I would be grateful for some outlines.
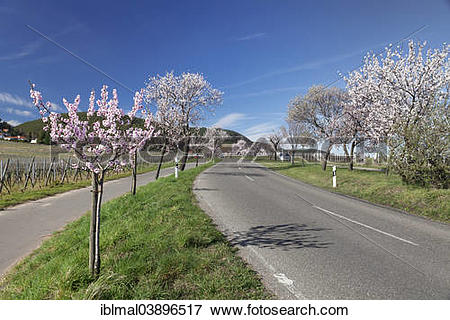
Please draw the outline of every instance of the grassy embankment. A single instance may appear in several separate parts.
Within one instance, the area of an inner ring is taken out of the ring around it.
[[[214,226],[210,218],[197,206],[192,190],[193,181],[200,172],[211,165],[211,163],[181,173],[178,181],[172,176],[158,180],[138,189],[135,197],[128,194],[105,204],[102,209],[101,247],[102,267],[99,279],[92,279],[88,270],[88,248],[89,218],[87,214],[44,242],[41,247],[17,265],[0,283],[0,299],[266,299],[271,297],[261,283],[259,278],[235,253],[224,237]]]
[[[347,169],[338,169],[337,174],[337,189],[332,188],[332,169],[330,165],[326,172],[322,171],[320,165],[316,164],[308,164],[304,166],[297,164],[291,167],[290,163],[286,163],[263,160],[259,162],[277,172],[316,186],[333,191],[363,199],[375,203],[390,206],[414,214],[427,217],[436,220],[444,222],[450,222],[450,190],[444,190],[404,184],[399,176],[394,174],[386,175],[385,173],[364,171],[358,170],[351,171]]]

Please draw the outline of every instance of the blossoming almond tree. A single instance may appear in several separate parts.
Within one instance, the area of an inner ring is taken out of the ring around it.
[[[182,119],[180,116],[178,108],[170,102],[170,98],[166,95],[167,91],[165,86],[156,81],[155,82],[152,77],[145,90],[145,100],[149,106],[154,106],[156,109],[155,115],[152,122],[159,132],[159,137],[162,144],[159,162],[156,172],[155,179],[157,180],[159,177],[163,160],[166,153],[169,150],[177,148],[178,144],[182,137],[182,125],[181,123]]]
[[[156,103],[158,107],[162,104],[173,110],[173,114],[176,118],[175,123],[180,126],[183,139],[179,142],[179,146],[183,148],[183,156],[180,170],[184,170],[189,150],[191,132],[190,128],[204,118],[206,113],[213,111],[214,106],[221,104],[223,93],[216,89],[212,88],[211,84],[200,74],[196,73],[184,73],[178,76],[174,75],[172,71],[164,76],[151,77],[146,85],[146,94],[147,100]]]
[[[143,90],[135,93],[133,106],[131,110],[127,115],[126,124],[125,124],[128,129],[125,136],[127,139],[128,153],[130,156],[130,163],[132,166],[132,173],[131,194],[136,195],[137,175],[137,171],[138,153],[151,138],[159,135],[159,131],[155,130],[153,117],[151,112],[148,111],[143,108],[144,91]],[[144,121],[143,128],[137,123],[138,117],[136,116],[139,111],[145,117]]]
[[[202,136],[201,132],[203,131],[202,128],[191,128],[190,145],[190,149],[194,154],[195,159],[196,163],[196,168],[198,165],[200,156],[201,157],[206,158],[205,156],[210,154],[211,152],[209,145],[209,140],[205,135],[204,133]]]
[[[359,107],[355,110],[363,121],[362,125],[370,138],[387,141],[394,166],[406,182],[423,178],[423,174],[418,175],[413,172],[423,171],[417,167],[420,156],[431,148],[440,148],[444,145],[442,152],[433,152],[436,157],[420,160],[423,169],[436,167],[439,162],[442,169],[435,174],[448,181],[448,174],[443,173],[447,170],[445,164],[446,158],[444,154],[445,147],[448,143],[448,136],[435,134],[435,130],[446,126],[432,124],[448,122],[448,101],[450,82],[450,65],[448,57],[450,46],[446,45],[439,49],[425,51],[426,43],[415,43],[411,40],[408,45],[408,52],[404,53],[400,48],[387,48],[384,56],[380,59],[374,55],[366,55],[362,69],[352,72],[346,79],[349,95],[353,105]],[[427,140],[427,135],[434,136],[435,143],[422,143]],[[423,140],[417,139],[418,135],[424,136]],[[430,117],[435,117],[436,121],[429,121]],[[416,131],[419,127],[426,130]],[[428,120],[429,125],[424,125]]]
[[[291,156],[290,160],[292,165],[294,165],[295,159],[295,153],[299,147],[308,142],[310,137],[310,132],[307,127],[302,123],[297,122],[287,119],[287,127],[282,126],[280,129],[282,135],[282,139],[281,144],[285,144],[289,145]],[[304,160],[302,156],[302,163],[304,163]]]
[[[338,131],[340,124],[343,108],[348,98],[346,92],[336,87],[327,88],[319,85],[311,87],[305,96],[298,96],[291,100],[289,107],[288,119],[298,123],[302,123],[311,129],[315,136],[322,140],[322,150],[325,146],[326,150],[325,157],[322,163],[322,169],[326,171],[327,162],[333,145],[339,142],[339,135]]]
[[[239,156],[245,155],[248,151],[248,146],[246,141],[242,139],[241,139],[236,142],[237,143],[232,144],[232,154],[235,155],[241,155]]]
[[[211,160],[214,161],[216,155],[220,153],[221,151],[221,145],[226,138],[228,137],[227,133],[223,130],[219,128],[215,127],[211,127],[206,129],[205,137],[208,141],[207,145],[208,147],[211,151]]]
[[[367,139],[367,135],[365,133],[365,128],[364,124],[366,120],[363,110],[360,106],[355,104],[349,100],[343,106],[342,115],[337,128],[336,132],[337,138],[337,142],[342,144],[343,149],[345,154],[349,160],[349,170],[353,170],[354,164],[354,160],[355,148],[363,143]],[[350,145],[350,152],[348,149],[348,145]]]
[[[112,97],[108,99],[107,85],[103,86],[101,90],[101,98],[95,102],[95,91],[91,92],[87,114],[87,120],[80,119],[78,111],[81,96],[77,95],[72,104],[63,98],[63,102],[67,110],[67,116],[50,111],[50,102],[44,103],[41,93],[35,89],[35,85],[31,83],[30,95],[33,100],[34,105],[38,108],[45,125],[44,129],[49,132],[52,140],[66,150],[73,151],[80,161],[81,166],[92,173],[92,206],[90,228],[89,268],[93,276],[98,276],[100,269],[100,254],[99,250],[100,230],[100,217],[104,178],[107,170],[118,168],[129,163],[136,151],[141,148],[152,135],[154,130],[151,124],[151,116],[147,114],[145,120],[145,128],[136,128],[131,124],[137,112],[142,109],[142,92],[135,92],[134,105],[127,118],[119,105],[116,89],[112,90]]]
[[[363,125],[370,137],[382,139],[391,136],[393,132],[400,123],[408,123],[415,118],[419,117],[431,106],[437,101],[442,101],[448,95],[449,79],[449,68],[448,53],[450,46],[443,46],[442,50],[428,50],[424,56],[424,50],[426,43],[416,44],[411,40],[408,45],[409,49],[407,55],[399,48],[386,48],[385,56],[380,59],[374,54],[369,54],[365,57],[363,66],[358,70],[345,77],[350,98],[356,111],[360,113],[359,118],[364,120]]]

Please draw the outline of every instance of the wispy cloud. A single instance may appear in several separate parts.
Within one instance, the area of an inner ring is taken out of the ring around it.
[[[305,89],[305,87],[303,86],[298,86],[294,87],[288,87],[271,89],[248,93],[228,96],[227,99],[237,98],[254,97],[260,96],[273,94],[282,92],[293,91],[297,91]]]
[[[1,6],[0,7],[0,13],[4,13],[9,14],[15,12],[15,11],[12,7],[8,7],[3,5]]]
[[[32,103],[28,100],[26,100],[18,96],[10,94],[11,93],[1,92],[0,93],[0,102],[16,105],[18,106],[33,107]]]
[[[313,70],[325,65],[337,62],[365,53],[365,49],[352,52],[348,53],[334,56],[329,58],[316,60],[308,62],[295,66],[288,68],[281,68],[277,70],[270,72],[265,73],[255,77],[236,83],[223,87],[227,89],[238,87],[265,79],[286,74],[307,70]]]
[[[266,36],[266,33],[253,33],[255,34],[251,34],[244,36],[236,38],[234,39],[237,41],[245,41],[258,39]]]
[[[229,128],[234,125],[241,120],[245,119],[246,117],[246,115],[241,113],[231,113],[219,119],[213,126],[220,128]]]
[[[248,128],[243,131],[243,134],[253,141],[255,141],[259,138],[263,137],[267,137],[269,135],[276,129],[280,126],[278,123],[274,122],[265,122],[253,126]]]
[[[7,120],[6,122],[11,125],[13,126],[17,126],[17,125],[21,124],[21,122],[16,120]]]
[[[37,51],[38,48],[42,45],[42,41],[33,41],[23,46],[20,50],[4,55],[0,56],[0,61],[14,60],[26,57],[32,54]]]
[[[20,110],[11,108],[6,108],[6,112],[11,114],[15,114],[21,116],[29,117],[33,115],[33,113],[29,111],[24,110]]]
[[[10,53],[2,55],[0,55],[0,61],[7,61],[20,59],[31,55],[37,51],[44,43],[43,39],[39,39],[28,43],[22,46],[20,49]],[[75,22],[66,27],[62,29],[57,33],[53,37],[55,38],[86,28],[84,24],[77,22]],[[2,11],[2,7],[0,7],[0,12]],[[42,60],[38,62],[42,63]],[[42,57],[39,59],[43,59]],[[7,10],[8,8],[4,9]]]

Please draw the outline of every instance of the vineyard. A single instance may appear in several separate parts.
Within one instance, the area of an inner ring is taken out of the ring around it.
[[[70,183],[88,182],[91,178],[91,172],[81,169],[80,162],[72,153],[68,153],[54,146],[36,145],[25,143],[0,141],[0,195],[13,194],[18,192],[22,192],[52,187]],[[146,172],[155,168],[160,155],[141,152],[138,157],[137,164],[138,172]],[[116,170],[107,171],[106,179],[111,179],[123,176],[131,172],[131,166],[129,165]],[[169,165],[173,159],[173,155],[167,154],[164,158],[165,166]]]

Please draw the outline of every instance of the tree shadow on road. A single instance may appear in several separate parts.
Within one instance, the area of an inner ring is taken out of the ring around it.
[[[326,248],[334,243],[321,240],[321,232],[332,229],[323,228],[309,227],[304,224],[282,224],[280,225],[276,225],[258,226],[250,228],[248,231],[243,231],[228,233],[228,236],[232,245],[244,246],[256,246],[260,248],[279,249],[286,251],[291,249],[310,248]]]

